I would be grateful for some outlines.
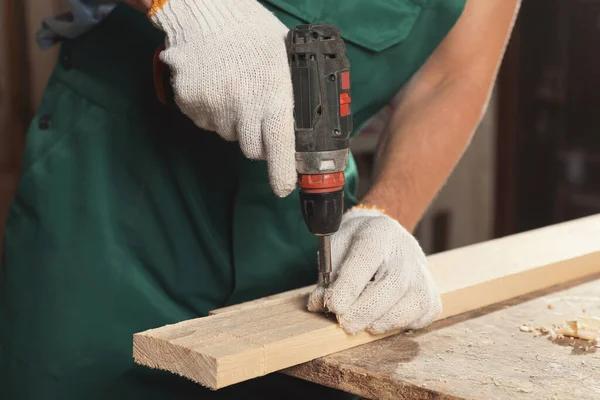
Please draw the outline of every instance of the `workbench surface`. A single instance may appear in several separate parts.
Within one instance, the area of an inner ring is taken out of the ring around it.
[[[531,332],[521,332],[520,327],[524,324],[534,327],[551,327],[583,315],[600,316],[600,277],[596,276],[593,280],[581,281],[543,292],[523,297],[484,309],[436,322],[428,329],[414,334],[401,334],[321,358],[283,371],[288,374],[370,398],[421,399],[600,399],[600,349],[583,340],[566,338],[552,341],[546,336],[536,336]]]

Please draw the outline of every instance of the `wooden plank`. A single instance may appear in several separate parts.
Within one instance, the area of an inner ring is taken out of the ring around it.
[[[401,334],[362,346],[331,355],[281,371],[287,374],[359,395],[371,399],[481,399],[495,400],[564,399],[570,398],[595,400],[600,398],[600,364],[599,349],[583,341],[566,338],[552,342],[545,336],[535,337],[533,333],[521,332],[519,328],[523,323],[533,327],[551,327],[585,314],[600,316],[600,278],[526,296],[437,322],[425,330],[411,334]]]
[[[306,295],[298,295],[297,291],[286,301],[280,297],[269,301],[259,300],[245,304],[242,308],[149,330],[135,334],[133,340],[133,359],[139,364],[170,371],[213,389],[220,388],[383,338],[391,334],[374,336],[365,332],[352,336],[345,333],[334,320],[306,311]],[[429,261],[432,274],[440,289],[444,306],[442,318],[456,315],[571,280],[600,273],[600,215],[597,215],[465,247],[430,256]]]

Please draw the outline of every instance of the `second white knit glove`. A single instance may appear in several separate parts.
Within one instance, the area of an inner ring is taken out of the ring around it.
[[[216,132],[226,140],[238,142],[243,153],[247,158],[267,161],[270,185],[279,197],[287,196],[294,188],[296,183],[293,105],[293,91],[285,41],[289,29],[270,12],[255,0],[176,0],[156,1],[149,15],[154,24],[166,33],[166,48],[161,54],[161,59],[171,70],[174,95],[178,107],[201,128]]]
[[[331,313],[335,313],[342,328],[352,334],[364,330],[375,334],[396,330],[419,329],[433,322],[441,312],[442,308],[440,295],[428,269],[425,255],[414,236],[393,219],[375,209],[356,207],[345,214],[339,230],[332,237],[332,281],[329,288],[318,287],[309,298],[308,307],[310,311],[323,311],[323,302]]]

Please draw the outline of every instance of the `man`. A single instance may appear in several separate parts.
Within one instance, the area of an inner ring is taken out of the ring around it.
[[[134,366],[131,359],[132,333],[208,314],[208,310],[313,283],[316,278],[316,239],[307,231],[299,211],[295,181],[292,89],[284,41],[287,30],[306,21],[324,21],[340,26],[352,68],[354,126],[360,126],[402,88],[405,94],[383,134],[373,186],[360,202],[356,199],[356,166],[351,158],[347,170],[346,203],[347,212],[333,242],[334,272],[329,290],[317,289],[309,298],[308,309],[319,313],[324,300],[347,332],[421,328],[432,322],[441,312],[440,296],[428,272],[425,256],[411,231],[463,153],[485,109],[518,7],[518,0],[347,0],[341,3],[298,0],[129,0],[124,4],[88,16],[86,27],[72,25],[77,19],[56,21],[55,27],[68,26],[59,61],[28,134],[20,182],[7,225],[0,306],[1,352],[0,397],[9,399],[150,398],[165,399],[306,396],[298,382],[276,375],[212,393],[171,375]],[[152,73],[153,52],[164,43],[161,60],[170,67],[176,108],[156,101]],[[72,2],[80,10],[97,10],[101,2]],[[61,35],[49,22],[41,40]]]

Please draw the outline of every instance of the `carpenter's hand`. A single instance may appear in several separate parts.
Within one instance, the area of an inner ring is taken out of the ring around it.
[[[238,141],[244,156],[267,161],[270,182],[275,194],[282,197],[287,195],[294,189],[296,182],[293,107],[293,91],[285,41],[289,29],[255,0],[169,0],[165,2],[156,2],[149,14],[153,22],[166,33],[166,48],[161,54],[161,59],[171,70],[175,100],[180,109],[201,128],[214,131],[228,141]],[[155,4],[163,4],[162,8]]]
[[[357,207],[344,214],[340,229],[332,238],[333,273],[331,286],[326,290],[319,287],[310,295],[308,307],[310,311],[322,311],[323,299],[329,311],[335,313],[341,326],[349,333],[355,333],[365,329],[372,333],[382,333],[394,330],[407,329],[419,329],[433,322],[441,312],[442,306],[438,290],[429,273],[425,256],[417,240],[396,221],[377,210]]]

